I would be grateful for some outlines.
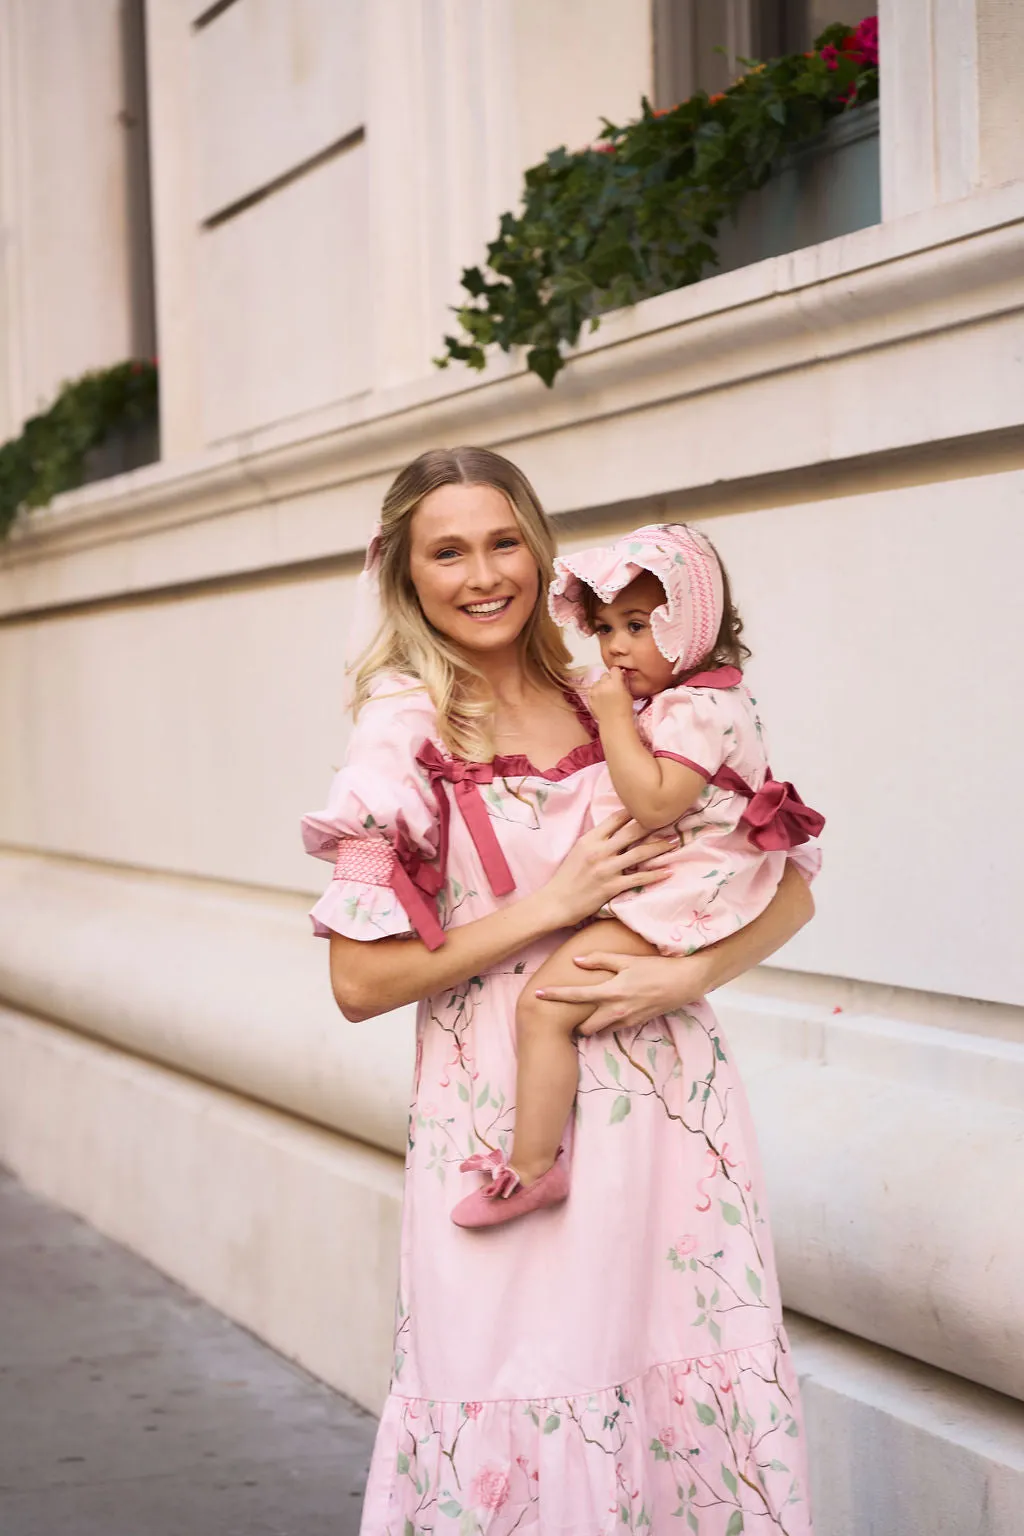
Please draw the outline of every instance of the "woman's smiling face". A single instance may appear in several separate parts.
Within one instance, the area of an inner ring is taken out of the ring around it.
[[[540,582],[538,567],[520,529],[513,508],[502,493],[489,485],[444,485],[426,495],[413,514],[410,527],[409,570],[425,619],[464,652],[497,652],[514,645],[537,604]]]

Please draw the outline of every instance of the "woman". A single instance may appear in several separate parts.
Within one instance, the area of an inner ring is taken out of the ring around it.
[[[391,487],[367,561],[378,577],[385,622],[358,671],[356,729],[326,810],[303,823],[308,851],[336,861],[335,877],[313,913],[316,931],[330,935],[332,988],[345,1016],[362,1020],[419,998],[418,1051],[409,1140],[393,1386],[381,1422],[364,1508],[362,1536],[531,1532],[575,1536],[626,1530],[805,1535],[811,1530],[796,1387],[784,1336],[754,1140],[739,1078],[703,994],[768,956],[809,918],[812,904],[801,875],[790,867],[769,910],[730,939],[688,958],[602,956],[599,922],[579,933],[579,953],[591,984],[548,994],[598,1004],[581,1041],[571,1197],[565,1204],[481,1235],[452,1225],[448,1213],[506,1150],[514,1120],[515,1001],[525,981],[572,927],[625,888],[660,878],[656,870],[631,868],[667,845],[633,847],[639,830],[618,818],[584,831],[602,749],[545,604],[554,536],[526,479],[507,461],[482,449],[426,452]]]

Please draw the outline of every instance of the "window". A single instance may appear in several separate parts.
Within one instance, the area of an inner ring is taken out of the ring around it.
[[[839,16],[835,0],[740,0],[653,0],[655,106],[670,107],[702,89],[711,94],[724,89],[743,72],[742,59],[761,59],[809,49],[814,37]]]

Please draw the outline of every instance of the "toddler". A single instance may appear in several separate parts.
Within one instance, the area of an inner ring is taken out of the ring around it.
[[[645,831],[673,826],[680,846],[658,861],[671,872],[665,880],[618,896],[600,916],[610,919],[566,941],[536,973],[517,1007],[518,1070],[514,1140],[507,1164],[495,1167],[490,1183],[456,1205],[452,1219],[462,1226],[493,1226],[566,1198],[569,1186],[567,1159],[560,1145],[578,1085],[578,1060],[574,1036],[594,1007],[545,1000],[538,991],[579,981],[573,957],[588,948],[627,953],[683,955],[715,942],[751,921],[767,907],[782,876],[788,849],[819,834],[825,819],[804,804],[791,785],[771,778],[763,732],[739,665],[748,655],[724,570],[710,541],[693,527],[645,526],[615,543],[557,560],[548,602],[555,620],[598,637],[606,672],[590,689],[588,702],[599,729],[606,765],[596,788],[591,811],[595,822],[623,806]]]

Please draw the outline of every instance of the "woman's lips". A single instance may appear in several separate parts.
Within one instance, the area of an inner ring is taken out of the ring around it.
[[[461,610],[476,622],[489,622],[501,617],[507,610],[514,599],[510,596],[488,600],[472,604],[462,605]]]

